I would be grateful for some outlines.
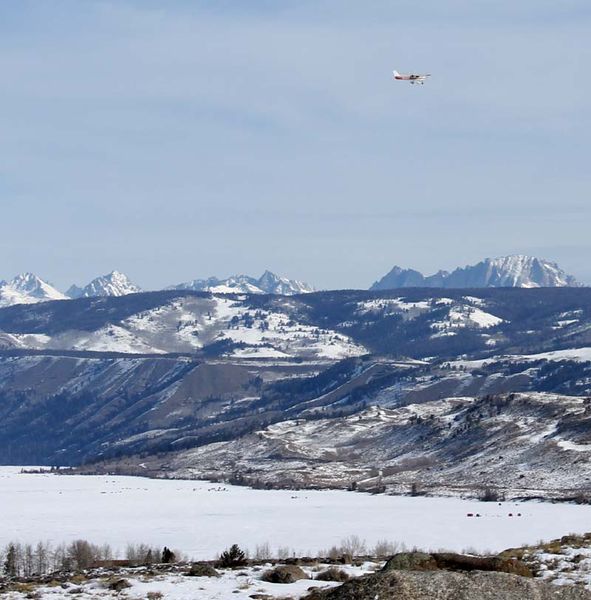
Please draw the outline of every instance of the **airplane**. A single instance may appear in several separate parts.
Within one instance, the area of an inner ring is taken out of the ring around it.
[[[431,76],[430,74],[402,74],[395,70],[394,69],[393,74],[395,80],[407,81],[411,84],[418,84],[423,85],[427,78]]]

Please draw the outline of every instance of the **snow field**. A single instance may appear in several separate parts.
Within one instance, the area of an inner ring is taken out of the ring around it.
[[[268,543],[273,551],[287,546],[298,555],[315,555],[356,534],[371,547],[384,538],[411,548],[492,551],[534,543],[541,539],[553,539],[572,532],[579,533],[591,530],[591,506],[541,503],[483,503],[453,498],[419,498],[329,491],[254,490],[201,481],[148,479],[130,477],[45,475],[20,474],[17,467],[0,467],[0,500],[1,512],[0,547],[13,540],[29,544],[44,540],[57,544],[83,538],[97,544],[108,543],[121,554],[129,542],[174,547],[194,559],[211,559],[234,542],[254,552],[256,546]],[[482,515],[470,519],[468,513]]]

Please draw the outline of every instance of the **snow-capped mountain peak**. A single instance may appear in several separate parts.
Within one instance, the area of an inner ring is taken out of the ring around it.
[[[313,292],[314,288],[308,284],[297,280],[291,280],[287,278],[278,276],[268,270],[266,270],[257,282],[258,287],[266,293],[272,294],[289,295]]]
[[[0,307],[9,306],[17,304],[29,304],[52,300],[62,300],[68,298],[52,286],[32,273],[24,273],[16,276],[10,281],[0,281]]]
[[[480,270],[479,275],[488,287],[572,287],[578,285],[575,279],[560,268],[555,262],[524,255],[513,255],[492,259],[486,259],[474,267],[467,267],[463,270],[457,270],[465,273],[467,269]]]
[[[71,298],[109,296],[121,296],[134,293],[138,293],[142,291],[140,287],[135,284],[124,274],[116,270],[108,274],[97,277],[88,284],[81,288],[75,285],[71,286],[66,293]]]
[[[529,288],[540,287],[573,287],[578,285],[575,279],[560,268],[556,263],[535,257],[523,255],[511,255],[492,259],[488,258],[475,265],[457,269],[448,275],[445,281],[445,287],[525,287]]]
[[[579,286],[575,278],[564,271],[555,263],[547,260],[525,255],[512,255],[496,258],[488,258],[476,264],[456,269],[452,272],[440,271],[433,275],[426,277],[417,271],[395,267],[385,276],[374,284],[370,289],[374,290],[391,289],[407,287],[458,288],[511,287],[524,287],[528,288],[547,287],[575,287]]]
[[[198,279],[172,286],[170,289],[177,289],[199,291],[209,291],[217,293],[240,293],[263,294],[293,295],[303,293],[308,293],[314,291],[313,287],[303,282],[279,276],[267,270],[258,279],[247,275],[238,275],[232,276],[226,279],[220,279],[216,277],[211,277],[207,279]]]

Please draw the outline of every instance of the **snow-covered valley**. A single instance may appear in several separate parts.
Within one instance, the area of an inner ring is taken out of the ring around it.
[[[486,503],[450,498],[421,498],[334,491],[257,490],[201,481],[149,479],[143,478],[21,474],[18,468],[1,467],[0,472],[0,503],[2,510],[1,546],[13,541],[35,543],[41,539],[57,543],[83,538],[97,543],[107,543],[122,553],[127,544],[141,542],[178,549],[194,559],[211,559],[234,542],[254,553],[257,545],[268,544],[274,550],[287,547],[297,555],[315,556],[355,534],[371,548],[380,540],[388,540],[408,548],[495,551],[557,537],[569,532],[583,533],[591,528],[591,507],[563,504],[501,502]]]

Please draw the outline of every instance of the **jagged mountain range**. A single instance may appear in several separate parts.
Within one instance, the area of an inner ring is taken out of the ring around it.
[[[371,290],[395,289],[413,287],[445,288],[520,287],[579,287],[576,279],[563,271],[556,263],[528,256],[508,256],[496,259],[487,259],[475,265],[457,269],[450,273],[442,271],[427,277],[417,271],[396,266],[386,275],[371,286]],[[0,281],[0,307],[16,304],[27,304],[52,300],[86,297],[120,296],[138,293],[143,290],[120,271],[115,271],[99,277],[82,287],[73,284],[64,294],[32,273],[17,276],[11,282]],[[307,283],[279,276],[267,270],[258,278],[239,274],[225,279],[214,277],[193,280],[170,286],[165,289],[178,290],[207,291],[215,293],[231,293],[293,295],[313,292],[314,288]]]
[[[73,299],[84,297],[95,297],[114,296],[116,297],[140,292],[143,290],[131,281],[125,274],[115,270],[106,275],[97,277],[84,287],[80,287],[73,285],[66,291],[66,296]]]
[[[121,272],[115,270],[110,273],[96,278],[83,287],[72,285],[65,294],[37,276],[31,273],[20,274],[10,281],[0,281],[0,307],[18,304],[31,304],[45,301],[75,299],[85,297],[118,297],[130,294],[140,293],[142,289]],[[213,277],[206,279],[198,279],[188,282],[171,286],[166,289],[201,291],[209,291],[217,293],[236,293],[292,295],[311,292],[315,289],[306,283],[278,276],[268,270],[261,277],[255,278],[245,275],[238,275],[223,279]]]
[[[167,289],[201,291],[208,291],[216,293],[241,293],[291,295],[314,292],[314,288],[307,283],[278,276],[267,269],[260,278],[255,278],[245,275],[238,275],[223,279],[212,277],[205,279],[198,279],[172,286]]]
[[[52,286],[31,273],[26,273],[17,276],[10,281],[0,281],[0,307],[22,304],[30,304],[53,300],[61,300],[69,298],[66,295],[60,292]]]
[[[579,285],[573,276],[569,275],[559,267],[556,263],[530,256],[514,255],[493,259],[487,258],[475,265],[458,268],[451,272],[441,271],[429,276],[425,276],[418,271],[411,269],[406,269],[396,266],[387,274],[369,288],[375,290],[393,289],[415,287],[448,288],[519,287],[533,288],[544,287],[575,287]]]

